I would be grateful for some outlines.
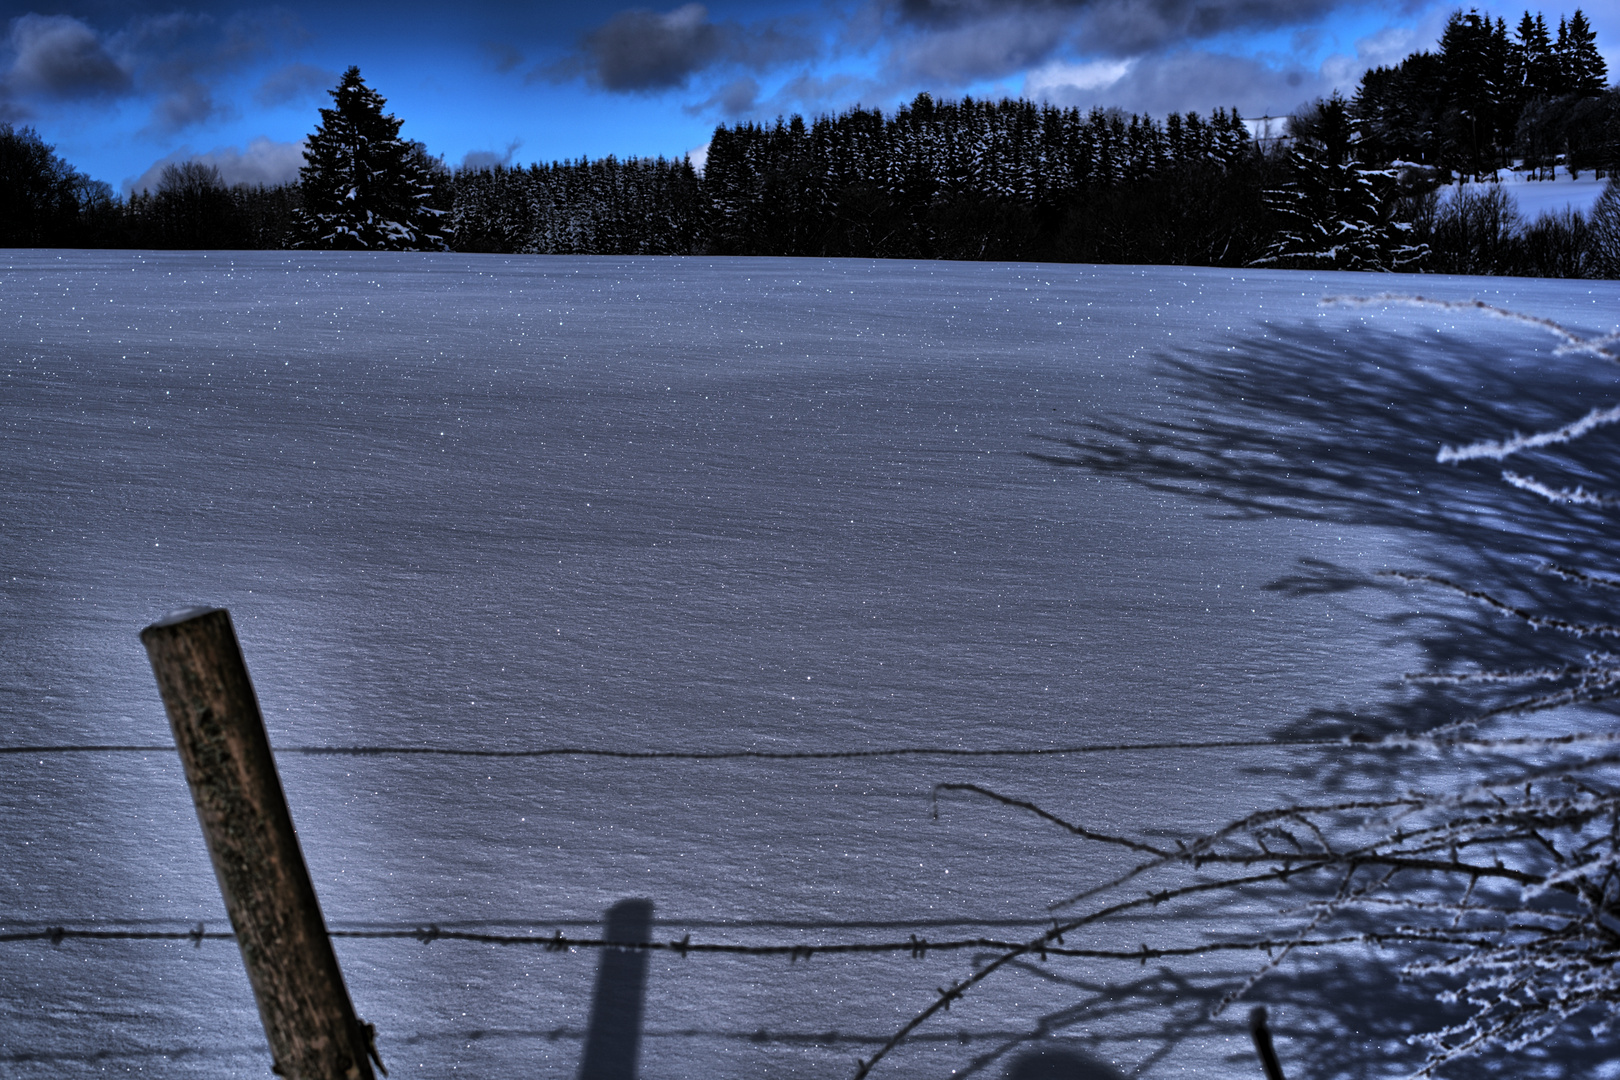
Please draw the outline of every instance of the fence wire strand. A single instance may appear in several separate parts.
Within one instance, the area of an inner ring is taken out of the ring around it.
[[[1347,748],[1370,751],[1429,749],[1493,750],[1620,740],[1620,733],[1581,733],[1564,736],[1493,739],[1466,739],[1411,735],[1284,739],[1277,738],[1109,743],[1045,747],[962,748],[958,747],[900,747],[859,750],[784,751],[742,749],[720,750],[620,750],[580,747],[494,749],[394,746],[290,746],[273,748],[277,756],[346,757],[435,757],[493,759],[576,757],[630,760],[679,760],[702,761],[749,760],[785,761],[806,760],[850,760],[900,758],[1019,758],[1112,753],[1254,749]],[[56,744],[50,745],[0,746],[0,756],[89,753],[175,753],[173,744]]]
[[[931,952],[957,952],[967,950],[1038,955],[1043,960],[1050,956],[1143,963],[1160,958],[1201,956],[1221,952],[1271,952],[1279,949],[1419,941],[1429,944],[1481,944],[1467,933],[1443,936],[1407,931],[1350,934],[1330,937],[1205,942],[1186,946],[1140,946],[1134,949],[1087,949],[1046,941],[1036,943],[979,937],[932,940],[913,934],[903,941],[751,944],[692,941],[690,934],[669,941],[627,941],[590,937],[570,937],[558,931],[550,935],[490,933],[445,929],[433,923],[407,929],[329,930],[332,939],[371,940],[415,940],[425,945],[440,941],[493,945],[538,947],[550,952],[611,949],[625,951],[673,953],[683,958],[692,954],[787,957],[791,963],[818,955],[860,955],[905,954],[921,960]],[[93,930],[59,926],[0,934],[0,943],[45,941],[57,946],[68,940],[107,941],[187,941],[200,948],[204,941],[235,941],[234,932],[210,931],[200,924],[190,930]]]

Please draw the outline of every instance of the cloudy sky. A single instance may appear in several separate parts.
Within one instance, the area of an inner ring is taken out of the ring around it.
[[[353,64],[405,122],[403,132],[452,164],[686,154],[705,145],[716,123],[838,111],[858,103],[888,109],[917,95],[1025,96],[1067,105],[1112,105],[1155,114],[1235,105],[1245,116],[1278,115],[1337,87],[1351,92],[1363,70],[1433,45],[1453,3],[1406,0],[782,0],[614,6],[535,0],[521,5],[490,0],[245,3],[203,0],[184,6],[126,0],[32,5],[0,0],[6,34],[0,54],[0,120],[32,126],[75,167],[126,192],[169,162],[195,156],[218,165],[228,180],[275,182],[295,175],[301,146],[343,69]],[[1613,76],[1620,73],[1620,4],[1599,0],[1585,7]],[[1515,22],[1523,7],[1484,9]],[[1563,9],[1539,8],[1555,27]]]

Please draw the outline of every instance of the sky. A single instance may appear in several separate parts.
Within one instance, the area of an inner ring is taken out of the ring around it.
[[[1152,114],[1234,108],[1246,117],[1280,116],[1337,88],[1349,95],[1366,69],[1433,46],[1454,3],[1400,0],[778,0],[626,6],[480,0],[255,4],[210,0],[179,6],[144,1],[19,4],[0,0],[0,121],[33,127],[71,165],[123,193],[154,184],[164,164],[195,158],[217,166],[228,182],[274,183],[296,178],[302,147],[343,71],[353,64],[403,122],[402,136],[420,141],[452,167],[604,157],[702,156],[716,124],[837,113],[858,104],[891,111],[924,91],[938,98],[1020,96],[1067,106],[1104,106]],[[1620,75],[1620,5],[1604,1],[1585,9],[1613,77]],[[1481,8],[1514,24],[1524,8]],[[1568,9],[1536,8],[1554,26]]]

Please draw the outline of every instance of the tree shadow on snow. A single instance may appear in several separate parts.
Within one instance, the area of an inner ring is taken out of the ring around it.
[[[1613,469],[1620,428],[1600,428],[1576,442],[1517,454],[1505,461],[1439,462],[1439,449],[1563,426],[1596,408],[1620,404],[1620,366],[1586,355],[1556,356],[1546,342],[1490,319],[1478,335],[1398,333],[1366,327],[1352,333],[1305,327],[1160,361],[1175,404],[1162,419],[1085,418],[1028,453],[1038,461],[1201,501],[1216,518],[1278,517],[1387,530],[1410,542],[1403,567],[1484,591],[1514,606],[1584,622],[1608,622],[1614,593],[1582,586],[1547,570],[1548,563],[1603,574],[1620,574],[1620,553],[1610,547],[1612,507],[1553,503],[1503,480],[1504,469],[1552,487],[1620,493],[1620,477]],[[1531,627],[1435,584],[1412,584],[1362,568],[1309,557],[1279,569],[1270,591],[1293,597],[1375,592],[1398,595],[1384,621],[1390,644],[1416,645],[1426,674],[1567,665],[1593,651],[1593,642]],[[1413,681],[1391,670],[1387,699],[1355,712],[1325,708],[1309,716],[1278,719],[1279,738],[1370,737],[1426,730],[1498,708],[1526,691],[1496,683],[1475,689]]]
[[[1364,955],[1346,952],[1298,959],[1270,975],[1247,997],[1215,1014],[1222,999],[1243,977],[1244,969],[1197,970],[1149,967],[1130,978],[1086,978],[1037,961],[1020,962],[1016,975],[1042,982],[1049,997],[1067,1003],[1036,1018],[1026,1035],[999,1040],[958,1069],[955,1075],[1014,1080],[1047,1076],[1089,1080],[1158,1075],[1161,1063],[1173,1069],[1172,1054],[1185,1040],[1225,1038],[1230,1048],[1224,1055],[1222,1075],[1263,1080],[1263,1070],[1248,1033],[1249,1005],[1266,1003],[1279,1057],[1288,1080],[1379,1080],[1412,1074],[1424,1061],[1424,1048],[1408,1039],[1462,1018],[1461,1009],[1436,1002],[1433,985],[1403,981],[1390,964],[1369,963]],[[1612,1074],[1614,1053],[1602,1040],[1580,1039],[1570,1024],[1563,1033],[1518,1053],[1499,1053],[1458,1062],[1439,1071],[1441,1077],[1595,1080]]]
[[[1303,327],[1164,358],[1160,369],[1176,404],[1150,419],[1084,418],[1029,453],[1040,462],[1203,502],[1216,519],[1277,517],[1388,531],[1406,551],[1398,567],[1484,592],[1515,608],[1584,623],[1610,623],[1616,592],[1582,585],[1547,569],[1553,565],[1620,577],[1620,552],[1610,542],[1620,475],[1614,468],[1620,427],[1599,428],[1578,441],[1489,460],[1442,463],[1439,449],[1562,427],[1598,408],[1620,405],[1620,367],[1590,355],[1554,355],[1551,342],[1492,319],[1471,334]],[[1230,1076],[1262,1077],[1244,1022],[1249,1000],[1270,1005],[1279,1054],[1290,1080],[1362,1080],[1409,1073],[1424,1057],[1407,1037],[1460,1020],[1463,1007],[1439,1004],[1435,978],[1403,981],[1398,968],[1414,957],[1364,949],[1295,955],[1218,1018],[1212,1010],[1246,973],[1228,966],[1146,969],[1132,979],[1087,982],[1029,962],[1020,970],[1050,983],[1066,1006],[1040,1017],[1031,1039],[1095,1032],[1153,1049],[1132,1074],[1142,1075],[1184,1038],[1223,1032],[1234,1039]],[[1416,648],[1422,675],[1544,669],[1550,674],[1541,683],[1447,683],[1412,679],[1392,668],[1382,700],[1275,720],[1278,738],[1375,738],[1476,721],[1483,735],[1523,722],[1512,704],[1575,685],[1555,673],[1607,648],[1603,639],[1538,629],[1434,583],[1410,583],[1361,567],[1308,557],[1279,568],[1268,589],[1282,597],[1373,596],[1390,650]],[[1581,1078],[1611,1075],[1616,1055],[1576,1017],[1552,1038],[1516,1053],[1465,1060],[1440,1071],[1440,1076]],[[1336,749],[1293,756],[1288,772],[1328,790],[1388,791],[1426,782],[1410,752]],[[1511,755],[1434,759],[1427,766],[1459,776],[1503,776],[1525,764]],[[1508,483],[1506,470],[1554,489],[1584,489],[1596,504],[1556,503]],[[1549,733],[1613,723],[1586,708],[1581,716],[1539,713],[1531,730]],[[1012,1044],[976,1059],[979,1072],[1019,1050]]]

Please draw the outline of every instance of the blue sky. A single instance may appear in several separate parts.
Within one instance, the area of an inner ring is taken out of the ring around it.
[[[183,7],[139,1],[26,5],[2,1],[6,34],[0,45],[0,120],[33,126],[69,163],[125,192],[169,162],[194,157],[217,164],[228,181],[274,182],[295,176],[301,148],[342,69],[356,64],[413,137],[451,164],[686,154],[705,146],[716,123],[840,111],[857,103],[889,109],[925,90],[937,97],[1019,95],[1080,107],[1102,105],[1152,113],[1236,107],[1246,116],[1282,114],[1337,87],[1351,92],[1364,69],[1433,45],[1453,4],[1408,0],[849,0],[589,6],[538,1],[520,5],[487,1],[252,4],[209,0]],[[1613,76],[1620,74],[1620,5],[1603,2],[1585,7]],[[1524,7],[1482,8],[1514,24]],[[1538,8],[1553,26],[1569,9]]]

